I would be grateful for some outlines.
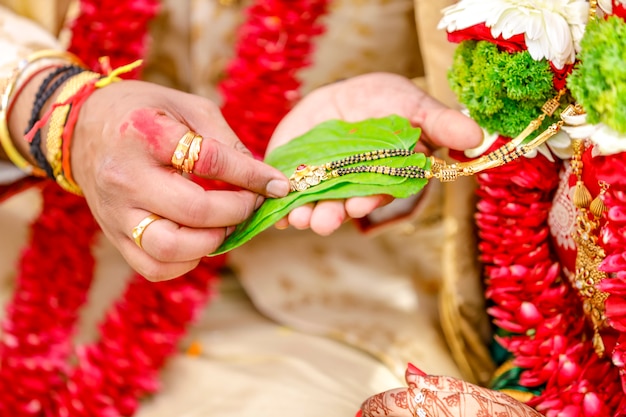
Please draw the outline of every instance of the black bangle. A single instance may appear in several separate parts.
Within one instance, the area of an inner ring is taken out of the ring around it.
[[[42,82],[37,91],[26,130],[25,134],[31,131],[40,118],[40,114],[43,107],[50,98],[68,79],[85,70],[84,68],[74,65],[67,65],[58,68],[51,72]],[[54,179],[53,171],[43,152],[41,145],[41,131],[37,130],[34,135],[30,144],[30,152],[37,163],[46,173],[48,177]]]

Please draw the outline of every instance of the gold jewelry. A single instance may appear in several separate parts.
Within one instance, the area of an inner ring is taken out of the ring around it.
[[[139,248],[143,249],[142,242],[142,238],[143,234],[147,228],[152,223],[157,220],[163,219],[162,217],[156,214],[152,213],[146,217],[138,224],[132,229],[132,236],[135,242]]]
[[[14,70],[12,76],[8,79],[0,81],[0,87],[2,94],[0,101],[0,143],[6,154],[13,164],[28,174],[43,177],[47,176],[45,171],[39,167],[33,165],[23,157],[16,148],[10,135],[7,119],[9,115],[7,113],[10,106],[12,94],[21,78],[28,66],[38,61],[45,59],[58,59],[66,61],[82,66],[85,65],[74,55],[65,51],[49,50],[43,50],[32,53],[24,59],[20,61]]]
[[[192,174],[195,163],[198,160],[203,137],[190,130],[180,139],[172,156],[171,161],[173,167],[180,171]]]
[[[351,156],[317,166],[311,166],[304,164],[299,165],[289,179],[291,191],[303,191],[326,180],[353,173],[373,173],[410,178],[438,179],[443,182],[453,181],[460,177],[473,175],[483,171],[504,165],[535,149],[557,133],[565,123],[561,120],[555,122],[544,131],[524,145],[526,139],[540,127],[546,116],[552,116],[560,105],[560,100],[565,93],[564,89],[558,92],[557,96],[547,101],[542,107],[542,114],[534,120],[516,137],[506,144],[492,152],[475,160],[448,165],[444,160],[430,156],[430,170],[415,166],[394,167],[374,165],[360,165],[346,168],[342,167],[368,161],[401,156],[405,157],[411,154],[412,150],[400,149],[389,149],[377,150]]]
[[[62,164],[62,153],[63,133],[67,117],[71,107],[70,103],[56,107],[51,113],[46,141],[46,145],[47,153],[46,157],[50,164],[56,181],[63,189],[78,195],[82,195],[80,188],[74,181],[70,181],[64,174]],[[76,75],[68,80],[57,98],[54,104],[63,103],[73,96],[88,83],[101,77],[101,75],[93,72],[86,71]]]
[[[604,354],[605,350],[600,331],[606,327],[605,304],[608,294],[598,289],[597,285],[606,278],[608,274],[598,269],[606,255],[604,250],[598,243],[598,231],[602,215],[607,209],[602,199],[609,185],[603,182],[599,183],[601,190],[598,196],[593,201],[590,193],[582,180],[582,155],[585,146],[583,141],[579,139],[572,140],[573,152],[571,163],[571,168],[577,179],[573,197],[573,202],[579,211],[576,220],[576,228],[572,235],[577,249],[575,274],[571,279],[572,284],[579,293],[583,301],[583,309],[586,316],[590,321],[594,332],[592,341],[595,351],[601,358]]]
[[[597,9],[598,1],[596,0],[590,0],[589,3],[589,20],[595,20],[597,17]]]
[[[201,135],[196,134],[193,139],[189,147],[189,151],[187,157],[184,161],[182,166],[182,170],[187,173],[192,173],[194,168],[195,163],[199,158],[200,151],[203,138]]]
[[[344,168],[345,166],[363,162],[399,156],[408,156],[414,153],[410,150],[402,149],[382,149],[371,152],[366,152],[359,154],[350,156],[318,166],[308,165],[303,164],[299,165],[289,179],[291,191],[303,191],[327,179],[334,178],[352,173],[373,172],[387,175],[400,176],[408,176],[403,174],[411,167],[400,168],[394,168],[383,166],[361,165],[356,167]],[[415,167],[416,171],[425,172],[422,168]]]
[[[413,401],[414,405],[413,403],[414,410],[413,415],[417,417],[428,417],[428,415],[426,411],[423,407],[425,403],[426,399],[426,390],[422,390],[414,396]]]

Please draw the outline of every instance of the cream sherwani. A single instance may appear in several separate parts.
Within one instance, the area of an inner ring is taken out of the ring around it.
[[[225,274],[218,297],[209,305],[163,373],[163,390],[155,397],[145,400],[138,415],[142,417],[180,416],[201,417],[278,415],[319,416],[352,416],[365,397],[403,384],[403,373],[408,360],[430,373],[462,376],[479,382],[489,378],[490,363],[483,346],[488,336],[473,257],[469,210],[471,183],[459,183],[446,190],[438,183],[428,187],[416,209],[365,235],[349,223],[332,237],[322,238],[309,232],[269,230],[229,255],[232,274]],[[440,9],[452,1],[374,0],[335,0],[325,21],[327,31],[317,42],[313,67],[301,72],[305,92],[329,81],[371,71],[388,71],[418,78],[418,82],[445,103],[455,105],[444,75],[453,51],[443,33],[435,31]],[[149,80],[189,91],[220,101],[214,86],[223,76],[246,1],[229,4],[215,0],[164,0],[162,13],[153,24],[153,40],[144,77]],[[0,8],[0,65],[7,70],[17,57],[39,47],[61,47],[67,38],[61,24],[74,10],[60,0],[2,1],[5,6],[30,20],[22,20],[5,8]],[[4,303],[11,295],[15,261],[28,233],[28,223],[39,213],[38,193],[28,192],[0,205],[0,296]],[[95,250],[98,261],[97,277],[78,339],[91,340],[101,313],[122,288],[129,271],[121,257],[103,237]],[[187,355],[186,349],[192,342],[202,347],[200,355]],[[38,22],[38,29],[23,29]],[[454,203],[446,196],[455,194]]]

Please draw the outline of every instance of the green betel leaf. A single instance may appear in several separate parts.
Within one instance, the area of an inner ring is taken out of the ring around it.
[[[353,123],[336,120],[324,122],[303,135],[276,149],[267,156],[265,161],[280,170],[289,177],[300,164],[319,165],[368,151],[383,149],[414,149],[421,133],[420,129],[412,127],[407,119],[395,115],[388,117]],[[404,198],[419,192],[428,183],[426,179],[410,178],[371,173],[354,173],[326,180],[304,191],[297,191],[278,199],[267,199],[257,211],[246,221],[238,226],[235,230],[211,256],[227,252],[243,244],[278,221],[295,208],[311,202],[379,194],[386,194],[398,198]],[[416,166],[427,169],[428,160],[422,153],[416,153],[409,156],[385,158],[358,164],[383,165],[393,167]]]

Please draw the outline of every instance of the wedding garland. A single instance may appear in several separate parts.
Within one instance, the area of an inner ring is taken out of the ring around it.
[[[622,415],[626,411],[618,368],[612,365],[611,358],[598,358],[592,345],[590,329],[587,325],[578,294],[570,285],[551,249],[547,218],[558,179],[559,164],[549,161],[541,155],[533,159],[521,159],[510,165],[478,176],[479,187],[476,219],[480,238],[480,259],[485,264],[486,297],[495,304],[487,311],[494,319],[494,324],[507,332],[507,336],[498,336],[497,341],[514,357],[514,365],[523,369],[518,384],[539,393],[528,403],[549,417],[561,415],[608,416]],[[506,254],[501,250],[507,248]]]
[[[170,355],[174,353],[185,330],[205,305],[225,258],[221,257],[205,258],[198,268],[175,280],[158,283],[150,282],[134,273],[125,292],[109,311],[100,327],[100,340],[74,350],[72,340],[81,306],[85,303],[94,272],[94,259],[90,251],[99,229],[83,200],[60,190],[53,182],[43,186],[43,211],[33,225],[29,242],[19,261],[17,284],[3,324],[3,337],[0,347],[0,415],[21,416],[128,416],[135,412],[142,398],[157,391],[159,370]],[[326,0],[304,0],[285,2],[269,0],[259,0],[249,10],[228,79],[223,86],[226,114],[235,129],[259,154],[267,142],[274,126],[293,104],[299,84],[295,73],[309,63],[312,37],[322,32],[317,20],[326,12]],[[108,56],[113,67],[143,57],[146,47],[148,24],[158,11],[157,0],[81,0],[79,15],[73,24],[70,50],[95,69],[100,69],[100,56]],[[251,101],[248,94],[274,85],[276,96],[255,95],[260,106],[244,113],[245,117],[236,117]],[[258,122],[262,128],[254,130]]]
[[[609,294],[605,307],[609,329],[602,332],[608,355],[600,358],[591,343],[593,332],[583,312],[582,301],[565,276],[552,246],[547,220],[561,165],[539,154],[532,159],[522,158],[509,165],[478,175],[478,198],[476,219],[479,235],[479,250],[486,282],[486,296],[492,304],[488,311],[499,330],[496,340],[513,357],[513,374],[520,375],[517,384],[534,395],[529,404],[548,416],[620,416],[626,414],[626,232],[626,179],[623,172],[626,156],[623,152],[601,157],[592,157],[590,149],[582,156],[585,175],[611,184],[603,202],[609,207],[600,230],[600,241],[607,255],[600,269],[610,274],[598,287]],[[494,34],[507,32],[505,25],[497,27],[497,20],[475,12],[481,7],[502,11],[508,9],[513,14],[524,7],[520,2],[485,2],[481,4],[468,0],[452,12],[464,13],[463,7],[474,10],[470,18],[490,19],[491,29],[480,23],[454,31],[454,25],[462,25],[466,16],[459,15],[447,20],[450,40],[474,42],[488,41],[507,53],[518,54],[526,50],[523,33],[505,39]],[[577,67],[572,74],[584,80],[581,84],[588,89],[583,95],[578,88],[576,97],[601,94],[604,104],[612,97],[613,85],[595,70],[587,71],[602,81],[590,83],[589,74],[581,75]],[[474,84],[458,84],[457,93],[470,92],[464,99],[470,98]],[[492,150],[511,139],[497,135]],[[548,56],[553,50],[534,51],[535,56]],[[623,12],[623,4],[614,3],[613,12]],[[597,114],[616,115],[604,106]],[[606,56],[604,48],[590,54]],[[539,6],[528,1],[528,9]],[[597,104],[597,96],[588,101]],[[590,65],[590,58],[581,65]],[[518,20],[517,29],[524,27]],[[581,25],[570,21],[569,25]],[[554,15],[545,20],[554,20]],[[479,102],[480,96],[472,99]],[[585,108],[591,103],[582,103]]]
[[[248,20],[241,28],[235,57],[231,62],[227,70],[227,76],[219,86],[225,101],[222,107],[222,113],[239,137],[256,157],[262,157],[270,137],[278,123],[300,98],[300,89],[301,83],[297,76],[298,71],[309,65],[314,45],[311,40],[325,30],[319,19],[327,12],[329,0],[303,0],[295,1],[273,0],[256,1],[247,11]]]

